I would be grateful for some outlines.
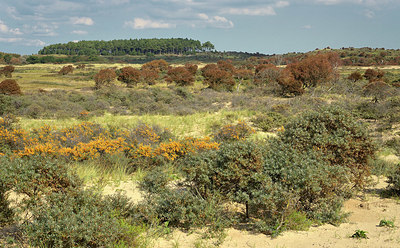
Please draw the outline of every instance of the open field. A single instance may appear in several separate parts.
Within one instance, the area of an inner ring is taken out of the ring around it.
[[[178,85],[167,72],[183,65],[173,65],[164,71],[159,70],[155,82],[129,85],[114,78],[109,85],[97,85],[96,76],[101,69],[112,68],[120,75],[120,69],[129,66],[140,70],[141,64],[91,64],[66,75],[57,74],[64,65],[44,64],[16,66],[12,76],[21,88],[23,95],[0,94],[0,247],[90,247],[93,241],[93,247],[395,247],[400,247],[398,222],[400,186],[400,90],[396,83],[400,81],[400,66],[327,68],[331,75],[319,81],[296,88],[296,77],[285,74],[294,67],[277,67],[254,61],[244,69],[243,63],[220,62],[208,75],[201,69],[211,67],[204,64],[199,65],[190,85]],[[350,237],[357,231],[366,231],[368,239]],[[377,78],[369,79],[365,76],[368,69],[373,69]],[[348,77],[358,71],[362,77],[354,81]],[[387,226],[379,226],[381,220],[388,220]]]

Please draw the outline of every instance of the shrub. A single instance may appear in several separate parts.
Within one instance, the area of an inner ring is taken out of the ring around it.
[[[287,68],[293,76],[296,81],[301,83],[303,88],[314,87],[323,82],[328,81],[334,78],[335,74],[335,63],[338,63],[334,60],[331,60],[331,56],[328,54],[316,54],[318,55],[313,55],[306,58],[298,62],[289,64]]]
[[[364,78],[368,80],[370,82],[382,80],[385,74],[384,71],[371,69],[367,69],[364,74]]]
[[[60,75],[65,75],[69,74],[73,72],[74,68],[72,65],[67,65],[69,66],[63,66],[58,73]]]
[[[235,84],[232,74],[228,71],[220,69],[217,65],[213,64],[209,64],[202,68],[202,75],[204,78],[204,84],[215,90],[227,90],[231,91],[233,88]]]
[[[261,64],[257,66],[255,70],[254,83],[257,84],[268,84],[277,81],[280,76],[281,73],[279,68],[272,64]]]
[[[10,78],[12,77],[12,72],[14,72],[15,68],[14,66],[9,65],[7,66],[6,66],[2,69],[0,71],[0,77],[3,73],[5,76],[5,77]]]
[[[291,72],[286,68],[282,70],[278,78],[277,79],[278,84],[281,86],[281,93],[279,93],[283,96],[293,96],[300,95],[304,93],[304,90],[303,85],[301,81],[295,79]]]
[[[349,168],[352,176],[351,180],[354,185],[358,187],[364,187],[366,183],[366,179],[370,173],[368,162],[370,157],[374,157],[375,148],[365,129],[348,113],[341,109],[336,107],[323,108],[316,112],[308,112],[291,122],[285,126],[285,131],[280,135],[280,139],[285,143],[290,144],[295,148],[305,152],[314,150],[321,151],[324,155],[325,159],[332,165],[338,165]]]
[[[157,74],[161,72],[166,72],[168,69],[168,64],[165,60],[161,59],[159,60],[153,60],[149,62],[142,65],[141,69],[144,70],[148,70],[156,72]]]
[[[254,125],[259,128],[263,131],[266,132],[270,131],[275,128],[281,127],[282,126],[286,123],[286,119],[282,114],[275,112],[267,112],[266,114],[258,115],[252,118],[251,120]]]
[[[177,86],[186,86],[193,85],[193,84],[195,80],[194,75],[190,72],[184,67],[176,67],[169,69],[167,73],[168,77],[166,79],[167,82],[175,82]]]
[[[351,80],[352,82],[356,82],[363,79],[363,77],[360,72],[356,71],[357,72],[352,72],[348,77],[347,79]]]
[[[196,75],[198,68],[198,66],[196,64],[186,63],[184,67],[185,67],[187,71],[188,71],[194,76]]]
[[[137,69],[130,66],[126,67],[124,67],[119,70],[118,80],[126,84],[128,88],[129,87],[132,87],[137,85],[140,81],[141,74],[140,70]]]
[[[104,86],[109,86],[112,81],[115,80],[116,76],[116,74],[114,70],[112,69],[103,69],[98,72],[98,73],[94,75],[95,87],[97,89],[98,89]]]
[[[136,245],[137,233],[132,232],[134,226],[125,221],[122,215],[126,210],[126,201],[107,199],[102,199],[100,195],[88,190],[75,189],[64,192],[56,192],[49,195],[46,200],[31,210],[31,221],[24,224],[23,229],[26,234],[31,245],[37,247],[58,247],[62,248],[83,247],[113,247],[117,244],[123,242],[131,247]]]
[[[374,102],[377,102],[388,97],[393,94],[393,91],[391,86],[382,81],[371,81],[371,82],[364,86],[363,89],[363,93],[367,96],[372,96]]]
[[[143,69],[142,67],[141,72],[141,81],[146,84],[150,85],[154,85],[159,77],[159,76],[157,71],[148,69]]]
[[[21,95],[22,93],[21,89],[16,81],[17,80],[9,79],[5,79],[7,80],[3,80],[0,84],[0,94],[15,95]]]
[[[398,164],[392,172],[388,175],[388,179],[387,182],[389,183],[389,187],[393,190],[398,193],[400,193],[400,164]]]
[[[236,124],[229,124],[224,126],[214,134],[214,139],[218,142],[229,142],[243,140],[247,139],[251,134],[255,132],[256,131],[245,122],[241,121],[240,121]]]

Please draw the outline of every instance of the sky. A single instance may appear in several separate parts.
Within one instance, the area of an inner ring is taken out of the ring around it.
[[[292,52],[304,52],[327,47],[336,48],[347,47],[400,48],[400,0],[0,0],[0,51],[22,54],[35,54],[46,45],[83,40],[99,40],[157,38],[188,38],[213,43],[217,51],[237,51],[254,53],[277,54]]]

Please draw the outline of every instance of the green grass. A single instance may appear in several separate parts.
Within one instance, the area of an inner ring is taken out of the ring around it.
[[[256,113],[249,111],[220,111],[213,113],[206,112],[183,116],[165,115],[145,115],[121,116],[108,114],[98,117],[92,117],[89,121],[106,126],[129,127],[133,127],[140,123],[145,123],[151,125],[157,125],[163,128],[168,128],[173,135],[177,137],[203,137],[211,134],[215,126],[221,126],[225,124],[237,122],[239,120],[247,120]],[[35,119],[21,118],[19,123],[23,129],[28,130],[41,127],[45,124],[58,129],[63,128],[70,127],[83,121],[72,118],[68,119],[43,119],[37,120]]]

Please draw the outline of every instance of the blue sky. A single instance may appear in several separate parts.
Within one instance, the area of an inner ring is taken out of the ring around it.
[[[0,0],[0,51],[24,54],[35,54],[45,45],[81,40],[104,40],[138,38],[190,38],[202,41],[211,41],[219,51],[231,51],[258,52],[267,54],[308,51],[329,46],[333,48],[350,47],[371,47],[400,48],[400,0],[227,0]]]

